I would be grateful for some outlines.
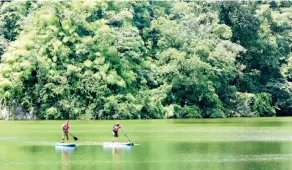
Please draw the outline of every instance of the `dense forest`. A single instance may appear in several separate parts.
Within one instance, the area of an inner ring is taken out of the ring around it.
[[[88,0],[68,1],[22,1],[2,2],[0,12],[0,99],[1,105],[11,109],[18,106],[42,119],[119,119],[198,118],[248,117],[292,115],[292,55],[291,51],[292,31],[292,1],[286,1],[198,1],[194,2],[174,1],[101,1]]]

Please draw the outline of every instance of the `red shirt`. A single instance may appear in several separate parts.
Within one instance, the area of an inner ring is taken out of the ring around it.
[[[115,126],[114,128],[117,133],[120,127],[119,126]]]
[[[70,127],[68,123],[67,123],[63,125],[63,130],[68,131]]]

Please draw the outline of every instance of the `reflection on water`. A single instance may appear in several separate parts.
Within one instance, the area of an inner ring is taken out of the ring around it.
[[[112,151],[114,157],[116,155],[114,154],[119,154],[121,152],[131,152],[133,147],[134,146],[125,146],[127,145],[123,146],[122,145],[120,146],[108,146],[104,145],[103,148],[104,151],[107,152]]]
[[[76,147],[69,147],[59,146],[55,146],[56,153],[57,151],[59,154],[59,151],[62,155],[62,170],[70,170],[70,154],[74,153],[76,151]]]
[[[124,152],[128,152],[128,153],[132,151],[132,146],[122,146],[124,145],[116,146],[105,145],[104,144],[103,149],[105,152],[111,151],[112,153],[113,169],[116,170],[120,170],[121,162],[122,164],[121,160],[123,160],[122,154],[120,154]]]
[[[120,162],[119,164],[120,158],[120,148],[117,148],[113,147],[112,150],[113,158],[114,166],[114,170],[119,170],[120,168]]]
[[[124,151],[131,151],[133,147],[134,146],[120,145],[116,146],[112,145],[103,145],[103,149],[106,151],[107,150],[118,149]]]

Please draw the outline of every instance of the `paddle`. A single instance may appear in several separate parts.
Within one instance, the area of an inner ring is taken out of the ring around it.
[[[124,134],[129,141],[130,142],[131,142],[131,145],[135,145],[130,141],[130,140],[122,128],[121,128]]]
[[[76,142],[78,139],[78,138],[74,136],[70,133],[69,133],[74,139]]]

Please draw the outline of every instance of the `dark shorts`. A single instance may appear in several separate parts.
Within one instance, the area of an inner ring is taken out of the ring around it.
[[[68,131],[63,130],[62,135],[62,139],[64,139],[66,137],[68,140]]]
[[[114,133],[114,137],[118,137],[118,132],[117,131],[113,131]]]

